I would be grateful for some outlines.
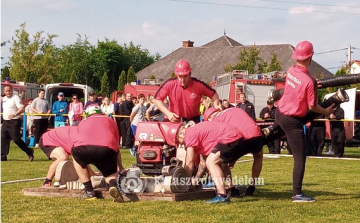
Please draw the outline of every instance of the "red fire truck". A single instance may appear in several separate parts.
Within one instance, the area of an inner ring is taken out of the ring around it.
[[[27,100],[31,98],[33,99],[37,97],[38,95],[38,90],[43,87],[42,86],[37,84],[21,82],[19,82],[8,80],[4,80],[6,81],[1,81],[1,89],[3,89],[4,85],[11,85],[13,89],[13,94],[17,95],[21,98],[24,105],[28,104],[27,103]]]
[[[114,91],[112,94],[112,102],[115,103],[117,99],[117,96],[122,94],[125,93],[132,93],[130,94],[134,97],[136,97],[140,94],[144,94],[146,98],[149,94],[154,95],[159,88],[159,87],[161,84],[161,82],[157,79],[145,79],[143,83],[140,85],[135,82],[131,83],[132,84],[125,85],[125,87],[124,91]]]
[[[285,73],[277,72],[273,72],[262,74],[257,74],[249,75],[247,71],[243,70],[235,70],[231,72],[221,75],[216,78],[216,81],[211,84],[215,88],[220,99],[224,99],[228,100],[230,104],[237,105],[240,101],[240,93],[245,93],[248,101],[254,104],[255,109],[256,117],[260,117],[259,116],[260,111],[267,105],[268,92],[272,89],[279,89],[284,88],[285,78]]]

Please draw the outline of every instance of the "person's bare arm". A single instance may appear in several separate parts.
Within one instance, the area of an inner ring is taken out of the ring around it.
[[[155,99],[154,98],[154,103],[159,110],[164,114],[167,116],[168,120],[172,122],[176,122],[179,121],[179,117],[178,115],[174,113],[169,110],[168,109],[161,100]]]
[[[316,113],[327,115],[332,113],[335,107],[335,104],[333,104],[330,106],[326,108],[323,108],[318,104],[314,106],[310,106],[308,107],[309,109],[310,110]]]
[[[192,175],[194,168],[194,163],[195,151],[194,147],[187,147],[186,152],[185,165],[185,169],[189,176],[193,176]]]
[[[130,114],[130,123],[133,121],[136,114],[133,112]]]
[[[214,107],[219,109],[222,110],[222,107],[220,102],[219,97],[217,93],[215,93],[211,99],[213,103]]]

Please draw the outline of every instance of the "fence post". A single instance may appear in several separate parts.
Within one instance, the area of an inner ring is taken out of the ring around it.
[[[27,143],[26,141],[26,137],[27,133],[26,135],[27,131],[27,127],[26,129],[27,125],[26,126],[27,122],[27,116],[25,111],[23,114],[23,132],[22,130],[23,136],[23,140],[26,144]]]

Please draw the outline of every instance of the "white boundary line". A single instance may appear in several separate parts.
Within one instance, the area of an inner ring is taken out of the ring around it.
[[[330,156],[329,157],[323,156],[307,156],[307,158],[321,159],[325,159],[340,160],[353,160],[360,161],[360,158],[352,158],[340,157],[342,158]],[[292,155],[284,154],[264,154],[263,157],[266,158],[272,158],[289,157],[293,157]],[[253,156],[250,154],[248,154],[244,156]]]
[[[25,179],[21,180],[17,180],[9,181],[1,182],[1,185],[4,184],[18,183],[25,182],[40,180],[44,180],[47,178],[45,177],[41,177],[41,178]]]

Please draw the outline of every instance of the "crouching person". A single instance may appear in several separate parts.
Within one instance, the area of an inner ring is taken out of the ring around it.
[[[89,200],[97,199],[91,183],[89,171],[86,169],[87,165],[92,164],[98,168],[105,178],[106,183],[109,185],[109,193],[114,198],[114,202],[123,202],[123,198],[117,189],[116,180],[118,175],[117,171],[118,161],[117,159],[119,151],[119,135],[117,126],[113,119],[102,115],[99,106],[95,105],[89,105],[85,112],[87,118],[81,121],[77,127],[77,132],[76,137],[74,140],[74,146],[71,152],[74,162],[74,166],[80,180],[85,185],[85,192],[82,197],[83,198]]]
[[[217,192],[217,196],[211,200],[205,203],[230,203],[230,197],[226,193],[224,182],[225,176],[222,167],[229,165],[221,165],[224,163],[230,163],[239,159],[242,154],[241,148],[243,148],[244,140],[243,134],[236,128],[224,123],[216,123],[216,125],[210,122],[202,122],[202,123],[186,128],[178,124],[178,127],[174,126],[170,129],[169,134],[175,135],[177,137],[170,137],[176,139],[175,143],[184,144],[186,148],[185,168],[188,174],[191,176],[193,172],[195,162],[195,158],[197,154],[204,156],[206,159],[206,166],[215,184]],[[228,169],[226,172],[230,172]]]
[[[52,179],[54,178],[57,166],[60,162],[68,160],[70,153],[71,155],[72,141],[71,137],[75,135],[76,131],[76,127],[64,126],[65,127],[57,128],[53,129],[47,132],[42,135],[39,142],[39,146],[44,153],[45,153],[49,160],[54,159],[53,163],[49,167],[47,175],[42,187],[50,187],[52,183]]]

